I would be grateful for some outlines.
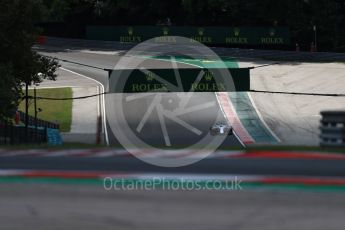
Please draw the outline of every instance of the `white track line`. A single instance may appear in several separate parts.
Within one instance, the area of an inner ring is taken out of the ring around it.
[[[224,118],[226,118],[224,119],[228,121],[228,125],[229,123],[232,127],[232,125],[230,121],[226,115],[226,114],[223,109],[223,107],[218,97],[217,91],[216,93],[215,91],[215,96],[218,103],[221,111],[223,115]],[[233,133],[243,147],[247,147],[246,146],[244,143],[237,134],[233,128]]]
[[[273,131],[264,120],[262,115],[258,109],[250,93],[248,91],[247,94],[251,102],[251,103],[259,118],[263,124],[273,137],[279,142],[281,142],[280,138],[276,135]]]
[[[101,86],[101,90],[102,96],[101,94],[102,102],[102,110],[103,114],[102,119],[103,117],[103,122],[105,137],[106,145],[109,146],[109,141],[106,122],[105,104],[105,97],[104,93],[105,93],[104,85],[100,82],[92,78],[86,76],[82,74],[80,74],[71,70],[62,67],[58,67],[61,69],[77,75],[91,80],[97,83]]]

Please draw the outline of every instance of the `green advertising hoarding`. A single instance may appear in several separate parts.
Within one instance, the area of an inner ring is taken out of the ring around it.
[[[109,89],[111,93],[134,93],[157,92],[215,92],[224,91],[228,92],[241,91],[250,91],[250,72],[249,68],[238,68],[234,69],[218,68],[207,69],[193,68],[188,69],[178,69],[181,80],[182,87],[178,87],[178,83],[176,77],[175,69],[151,69],[147,70],[135,69],[113,70],[110,74],[111,78],[111,87]]]
[[[259,27],[255,28],[249,27],[235,27],[225,32],[225,43],[228,44],[254,45],[290,45],[290,38],[289,29],[282,27],[273,27],[269,28]]]
[[[178,36],[190,38],[190,42],[194,42],[197,41],[204,44],[248,45],[290,45],[290,35],[288,27],[190,27],[168,26],[88,26],[86,29],[86,39],[96,40],[117,41],[125,43],[139,43],[154,38],[156,42],[169,42],[173,42],[170,36]]]

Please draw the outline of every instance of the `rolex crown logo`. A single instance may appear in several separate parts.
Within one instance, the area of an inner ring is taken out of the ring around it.
[[[235,36],[239,36],[240,32],[240,29],[237,27],[235,27],[234,30],[234,34]]]
[[[204,75],[204,76],[206,80],[207,81],[211,81],[213,77],[212,73],[210,71],[206,71]]]
[[[153,73],[148,73],[147,75],[146,73],[146,77],[147,81],[152,81],[154,78]]]
[[[163,30],[163,35],[166,35],[164,36],[168,35],[169,31],[169,28],[167,27],[163,27],[162,32]]]
[[[129,36],[132,36],[134,31],[133,28],[134,27],[128,27],[127,29]]]
[[[204,34],[204,28],[198,28],[198,32],[199,36],[203,36]]]
[[[275,36],[275,29],[273,28],[272,29],[271,28],[269,32],[270,36]]]

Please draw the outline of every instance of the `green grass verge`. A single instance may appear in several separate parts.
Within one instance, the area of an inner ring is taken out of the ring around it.
[[[56,122],[60,124],[60,131],[65,132],[69,132],[71,127],[72,111],[72,100],[60,100],[62,101],[54,100],[47,100],[41,99],[37,101],[37,108],[41,108],[43,110],[38,113],[38,118],[47,121]],[[48,89],[37,89],[37,97],[65,98],[68,97],[68,98],[72,97],[72,88],[50,88]],[[29,107],[29,115],[34,116],[34,104],[33,100],[30,100]],[[22,101],[19,107],[20,110],[25,112],[25,101]],[[29,95],[33,96],[34,92],[33,90],[29,90]]]

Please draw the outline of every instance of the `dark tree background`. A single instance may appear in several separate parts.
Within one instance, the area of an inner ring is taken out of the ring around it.
[[[43,22],[61,24],[60,33],[77,37],[81,35],[85,26],[90,24],[109,25],[154,25],[164,22],[169,18],[173,25],[188,26],[270,26],[274,25],[281,26],[286,26],[290,28],[293,43],[308,44],[313,40],[313,25],[317,25],[318,37],[318,46],[320,50],[339,51],[345,51],[345,0],[286,0],[282,1],[272,0],[42,0],[42,4]],[[58,30],[56,26],[54,30]]]
[[[11,117],[23,95],[22,90],[24,85],[39,82],[44,78],[55,79],[55,71],[58,66],[56,62],[41,56],[32,50],[37,34],[41,33],[37,27],[44,28],[46,34],[73,37],[82,37],[86,25],[149,25],[168,24],[182,26],[285,26],[290,28],[293,43],[304,44],[306,48],[314,38],[313,26],[316,25],[318,33],[318,50],[333,51],[345,51],[345,0],[255,0],[0,0],[0,101],[0,121]]]
[[[2,0],[0,3],[0,64],[0,121],[7,121],[11,119],[24,95],[23,90],[23,86],[41,82],[44,78],[55,79],[55,71],[58,66],[56,61],[41,56],[31,49],[36,39],[36,35],[39,31],[34,25],[36,21],[40,20],[40,8],[42,3],[39,1],[13,0]]]

